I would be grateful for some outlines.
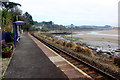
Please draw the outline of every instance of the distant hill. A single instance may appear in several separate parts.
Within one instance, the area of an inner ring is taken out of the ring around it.
[[[77,26],[80,28],[113,28],[113,27],[108,25],[102,26],[90,26],[85,25],[81,26]]]
[[[45,22],[47,21],[43,21],[41,22],[34,22],[35,27],[39,30],[44,31],[48,31],[61,30],[68,30],[68,31],[72,29],[77,30],[90,29],[88,30],[92,29],[90,30],[97,29],[116,29],[119,27],[113,27],[109,25],[101,26],[94,26],[88,25],[76,26],[72,24],[67,26],[60,25],[56,24],[53,24],[55,23],[51,21]]]

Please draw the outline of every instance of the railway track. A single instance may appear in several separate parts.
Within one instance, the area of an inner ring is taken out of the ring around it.
[[[76,56],[69,54],[69,53],[62,50],[56,47],[51,44],[40,38],[35,36],[35,35],[32,34],[32,36],[33,36],[43,43],[50,48],[60,55],[67,60],[72,64],[78,68],[80,69],[87,74],[92,77],[93,80],[119,80],[117,79],[113,76],[108,74],[101,70],[87,63],[79,58],[76,57]]]

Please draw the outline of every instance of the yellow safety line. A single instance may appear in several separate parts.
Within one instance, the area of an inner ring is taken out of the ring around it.
[[[72,64],[68,61],[62,57],[57,53],[44,44],[38,40],[42,45],[46,47],[55,54],[60,57],[73,67],[81,73],[88,77],[89,78],[93,79],[92,78],[92,77],[87,74]],[[36,39],[36,38],[35,37],[35,39]]]

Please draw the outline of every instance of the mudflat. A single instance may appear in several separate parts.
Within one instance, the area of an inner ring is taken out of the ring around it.
[[[83,34],[81,35],[73,35],[73,37],[78,37],[82,38],[86,40],[95,40],[102,41],[113,42],[118,43],[119,40],[117,34],[118,36],[118,31],[120,31],[120,30],[103,30],[101,31],[90,31],[76,32],[79,34]],[[93,32],[98,33],[98,34],[88,34],[91,32]],[[105,34],[106,35],[102,35],[101,34]],[[99,35],[97,35],[99,34],[101,35]]]

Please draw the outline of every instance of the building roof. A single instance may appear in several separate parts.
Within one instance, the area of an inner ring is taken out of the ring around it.
[[[19,25],[24,25],[26,23],[23,21],[17,21],[12,23]]]

